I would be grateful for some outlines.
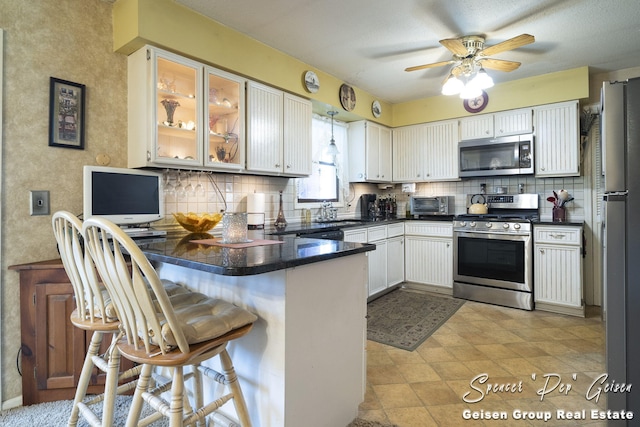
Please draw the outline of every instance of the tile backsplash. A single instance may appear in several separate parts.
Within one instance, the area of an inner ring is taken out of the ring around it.
[[[165,192],[166,224],[176,223],[170,213],[179,212],[216,212],[224,209],[230,212],[245,212],[247,208],[247,194],[257,192],[265,194],[265,224],[272,224],[275,220],[279,207],[279,192],[283,191],[283,211],[288,222],[300,222],[304,215],[304,209],[295,209],[295,179],[278,177],[239,175],[205,172],[201,173],[181,171],[180,182],[184,189],[190,183],[194,189],[201,183],[204,192]],[[552,196],[554,190],[566,189],[575,199],[567,205],[567,216],[569,221],[583,221],[585,217],[584,206],[585,200],[584,177],[537,179],[533,177],[514,176],[501,178],[483,178],[446,182],[418,183],[414,194],[423,196],[440,195],[455,196],[455,214],[466,213],[466,195],[480,193],[481,184],[485,183],[487,193],[493,193],[496,187],[506,187],[506,193],[511,194],[517,193],[520,184],[524,184],[524,193],[536,193],[540,195],[540,216],[542,220],[550,220],[552,204],[546,201],[547,196]],[[361,194],[374,193],[380,196],[395,195],[402,216],[404,207],[411,194],[402,193],[400,183],[382,190],[377,184],[354,183],[344,187],[343,194],[346,201],[345,206],[339,208],[338,214],[340,218],[360,217],[359,199]],[[169,171],[168,182],[175,188],[178,182],[177,171]],[[316,218],[318,209],[312,209],[312,216]]]

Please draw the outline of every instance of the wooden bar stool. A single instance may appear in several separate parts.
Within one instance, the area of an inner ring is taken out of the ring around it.
[[[248,333],[257,318],[254,314],[227,302],[194,292],[187,294],[169,296],[163,286],[156,271],[132,239],[117,226],[104,218],[92,217],[84,222],[83,233],[88,250],[117,310],[124,336],[117,345],[122,355],[128,359],[143,365],[127,420],[126,426],[148,425],[148,419],[139,420],[143,402],[147,402],[157,413],[169,418],[170,426],[174,427],[206,422],[206,417],[232,399],[241,425],[247,427],[251,426],[245,401],[230,357],[226,349],[227,343]],[[170,397],[168,401],[147,390],[153,367],[167,367],[173,370]],[[207,404],[202,403],[201,378],[203,374],[228,387],[228,393]],[[185,392],[185,376],[182,369],[186,366],[193,366],[195,405],[193,410]],[[199,363],[219,355],[223,373],[219,373],[209,368],[201,367]]]
[[[81,414],[91,426],[113,426],[113,408],[116,394],[132,390],[135,386],[135,381],[130,381],[117,388],[117,382],[137,377],[143,367],[137,366],[119,375],[120,354],[115,344],[119,328],[119,322],[113,306],[111,306],[107,291],[97,278],[91,258],[86,254],[81,241],[82,223],[77,217],[67,211],[59,211],[52,216],[52,225],[62,262],[74,290],[76,307],[70,318],[74,326],[93,333],[80,376],[68,425],[75,427]],[[95,366],[106,374],[104,394],[93,396],[85,402],[86,392]],[[105,335],[112,337],[112,344],[103,358],[98,352]],[[102,401],[102,421],[98,418],[90,407]]]

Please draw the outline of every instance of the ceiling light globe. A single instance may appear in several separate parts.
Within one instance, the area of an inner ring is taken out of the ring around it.
[[[482,67],[477,74],[472,80],[472,84],[480,89],[486,89],[495,85],[492,79],[486,72]]]
[[[467,84],[464,88],[460,93],[460,98],[465,99],[472,99],[478,97],[482,95],[482,89],[481,89],[470,84]]]
[[[453,75],[448,78],[442,88],[442,94],[447,96],[459,94],[464,87],[464,83]]]

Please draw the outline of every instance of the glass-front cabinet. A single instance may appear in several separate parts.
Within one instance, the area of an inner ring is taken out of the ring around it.
[[[129,150],[128,161],[129,167],[166,167],[240,171],[244,169],[244,115],[245,81],[239,77],[157,48],[147,46],[129,56],[128,63],[129,106]]]
[[[202,123],[200,119],[202,115],[201,96],[202,67],[195,63],[183,60],[179,62],[173,58],[168,57],[157,51],[155,55],[157,69],[156,76],[155,106],[156,116],[155,125],[156,131],[155,146],[151,153],[151,161],[155,163],[173,163],[183,165],[199,165],[203,162],[200,146]]]
[[[207,132],[205,132],[205,166],[210,166],[216,168],[226,168],[239,169],[245,165],[244,134],[245,124],[244,120],[245,102],[245,81],[238,77],[210,67],[205,67],[205,92],[207,96]]]

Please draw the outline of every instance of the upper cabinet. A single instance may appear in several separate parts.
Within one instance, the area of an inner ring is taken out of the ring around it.
[[[310,101],[255,82],[248,82],[247,119],[247,170],[256,173],[275,175],[302,176],[310,175],[312,166],[311,139],[312,107]]]
[[[241,78],[157,48],[145,47],[128,57],[128,129],[129,147],[128,161],[129,167],[172,167],[242,171],[244,167],[244,113],[245,83]]]
[[[532,133],[532,108],[524,108],[522,109],[510,110],[492,114],[465,117],[460,120],[460,140],[469,140]]]
[[[458,180],[458,124],[456,120],[450,120],[428,124],[403,127],[393,130],[393,182],[414,182],[448,180]]]
[[[578,100],[540,106],[534,108],[535,136],[536,149],[535,154],[535,173],[536,177],[580,176],[580,146],[579,123],[579,111]]]
[[[349,170],[350,182],[379,182],[383,183],[392,181],[392,156],[391,133],[390,129],[372,122],[364,121],[359,121],[350,123],[348,133],[349,155]]]

